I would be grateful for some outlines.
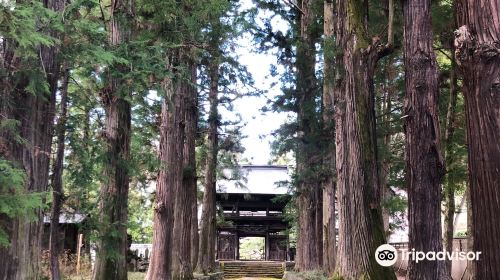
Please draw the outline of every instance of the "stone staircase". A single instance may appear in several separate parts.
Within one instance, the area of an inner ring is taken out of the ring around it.
[[[220,262],[221,269],[223,269],[225,279],[236,278],[248,277],[269,278],[282,278],[284,273],[284,262],[253,261],[229,261],[227,262]]]

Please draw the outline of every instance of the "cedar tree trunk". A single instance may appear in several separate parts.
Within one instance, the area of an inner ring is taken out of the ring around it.
[[[334,176],[335,172],[335,156],[334,133],[334,117],[333,102],[334,80],[334,40],[333,36],[334,28],[334,10],[332,1],[324,1],[324,58],[323,104],[323,116],[324,132],[327,138],[327,143],[324,161],[326,172],[322,188],[323,194],[323,270],[330,276],[335,270],[336,242],[335,211],[335,205],[336,201]]]
[[[437,252],[442,250],[441,205],[441,181],[444,171],[444,165],[443,158],[440,152],[440,133],[437,109],[438,85],[437,65],[432,46],[433,40],[431,25],[431,0],[405,0],[403,5],[404,17],[404,51],[406,96],[404,107],[404,112],[406,143],[405,151],[406,157],[406,179],[408,198],[409,248],[425,252],[433,251]],[[416,262],[409,259],[407,279],[423,280],[446,279],[446,269],[444,261],[426,261]]]
[[[198,215],[197,192],[196,154],[195,152],[197,135],[198,133],[198,95],[196,86],[197,72],[196,66],[193,62],[190,66],[191,74],[191,84],[189,94],[187,98],[186,103],[185,129],[186,139],[184,147],[184,181],[190,190],[190,195],[191,217],[191,264],[194,268],[197,264],[199,240],[198,227]]]
[[[165,93],[161,114],[159,158],[161,165],[157,181],[154,211],[153,248],[146,280],[168,280],[172,278],[172,274],[171,270],[173,254],[173,236],[174,220],[175,192],[179,184],[182,184],[182,170],[183,154],[184,116],[184,98],[179,90],[174,90],[173,80],[169,77],[165,77],[162,83],[162,86]]]
[[[49,238],[50,254],[50,269],[52,280],[60,280],[61,278],[59,266],[59,257],[61,240],[59,238],[59,220],[62,204],[64,200],[64,195],[62,183],[63,163],[64,159],[65,143],[66,122],[67,116],[67,99],[69,75],[69,70],[65,68],[60,92],[61,96],[61,109],[58,122],[56,129],[57,137],[57,150],[55,162],[53,166],[52,183],[52,202],[50,226]]]
[[[192,112],[197,109],[193,103],[193,91],[189,83],[191,82],[191,72],[188,77],[179,77],[177,84],[177,93],[183,100],[184,105],[180,114],[184,114],[185,120],[182,121],[183,130],[179,131],[178,140],[182,145],[179,149],[180,154],[178,156],[180,160],[178,165],[181,166],[179,173],[180,177],[176,179],[175,192],[173,239],[172,279],[192,279],[191,250],[191,233],[192,221],[191,217],[192,213],[192,190],[193,176],[192,166],[188,166],[179,163],[186,163],[186,157],[190,157],[190,163],[194,157],[194,144],[195,130],[196,120],[196,111],[193,119]],[[189,154],[184,155],[184,152],[189,144]],[[186,57],[184,54],[181,59],[185,61]],[[188,105],[190,110],[185,110]],[[186,65],[188,70],[190,65]]]
[[[216,171],[218,148],[218,129],[219,125],[218,106],[218,92],[219,66],[217,63],[210,65],[210,83],[209,98],[210,108],[208,120],[209,125],[208,132],[207,157],[205,177],[204,190],[201,221],[199,251],[197,270],[204,274],[215,271],[215,251],[216,229]]]
[[[17,45],[9,39],[4,39],[2,48],[1,71],[7,74],[2,76],[1,81],[2,86],[0,100],[0,122],[11,120],[17,121],[18,125],[15,132],[4,130],[0,131],[0,156],[13,162],[16,167],[21,169],[26,173],[25,190],[29,193],[39,193],[47,191],[49,172],[49,164],[53,132],[53,123],[55,107],[55,97],[60,69],[60,62],[57,57],[59,52],[59,45],[40,47],[40,57],[36,59],[41,62],[38,70],[44,73],[48,86],[48,92],[28,93],[25,89],[30,81],[30,77],[18,71],[26,66],[21,64],[25,61],[14,55]],[[38,219],[34,221],[28,220],[24,217],[12,218],[0,214],[0,224],[8,235],[10,243],[9,247],[0,247],[0,255],[2,259],[2,265],[0,265],[0,279],[8,280],[40,279],[39,269],[43,223],[42,211],[38,209],[35,213]],[[65,0],[51,0],[43,2],[45,7],[57,12],[64,10]],[[55,31],[50,31],[49,35],[57,38],[59,34]],[[20,136],[24,141],[18,141]]]
[[[129,188],[128,162],[130,155],[131,121],[131,106],[127,98],[130,93],[125,81],[118,77],[130,71],[126,65],[112,65],[104,74],[108,84],[101,92],[101,101],[105,110],[106,116],[104,136],[107,148],[103,176],[105,181],[101,187],[99,208],[100,212],[100,238],[97,244],[97,253],[93,276],[93,280],[105,280],[110,279],[127,280],[127,269],[126,256],[128,247],[126,226],[128,219],[127,205]],[[108,28],[108,38],[110,46],[114,48],[130,40],[131,26],[127,21],[133,14],[133,3],[129,0],[113,0],[111,4],[111,13]],[[118,76],[115,72],[120,72]]]
[[[455,33],[456,61],[463,75],[463,88],[467,125],[468,155],[469,178],[472,214],[472,218],[474,225],[472,233],[474,240],[472,251],[481,252],[480,260],[476,262],[476,278],[483,280],[498,279],[500,272],[500,256],[499,252],[500,236],[500,224],[497,217],[500,212],[500,197],[499,193],[500,179],[500,35],[500,5],[498,0],[485,0],[479,1],[461,0],[456,2],[457,8],[457,20],[459,28]]]
[[[315,45],[318,35],[312,27],[317,17],[313,9],[314,0],[303,0],[301,4],[300,25],[300,36],[297,46],[296,68],[297,74],[297,87],[296,91],[298,116],[298,142],[296,155],[297,161],[297,187],[298,229],[297,252],[295,268],[301,271],[320,269],[323,261],[323,217],[322,194],[320,177],[314,167],[320,165],[318,154],[318,133],[320,129],[316,109],[317,105],[315,100],[318,87],[315,75]]]
[[[395,279],[394,270],[378,265],[375,260],[375,251],[378,246],[385,243],[382,215],[380,204],[380,189],[377,162],[377,148],[375,128],[375,105],[373,77],[378,60],[390,50],[387,46],[383,46],[376,37],[370,41],[367,35],[367,19],[366,10],[361,0],[355,0],[343,1],[339,0],[336,4],[337,13],[336,30],[336,43],[341,52],[337,52],[336,61],[336,72],[334,93],[335,111],[335,123],[337,187],[337,195],[339,218],[339,232],[336,270],[338,274],[346,279]]]

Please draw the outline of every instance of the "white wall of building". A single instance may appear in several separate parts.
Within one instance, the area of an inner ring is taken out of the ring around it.
[[[234,180],[217,180],[217,192],[222,193],[237,193],[270,194],[287,194],[287,187],[279,184],[281,182],[290,182],[290,175],[287,166],[273,166],[243,165],[241,167],[243,175],[243,179],[238,181]],[[232,177],[229,169],[224,176],[230,178]]]

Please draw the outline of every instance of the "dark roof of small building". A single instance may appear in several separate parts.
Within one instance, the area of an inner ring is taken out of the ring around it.
[[[251,193],[253,194],[243,193],[216,193],[216,199],[218,203],[223,209],[228,210],[232,209],[237,204],[240,210],[248,210],[252,211],[265,210],[267,209],[272,210],[277,210],[282,211],[285,206],[291,198],[291,196],[287,194],[259,194]]]

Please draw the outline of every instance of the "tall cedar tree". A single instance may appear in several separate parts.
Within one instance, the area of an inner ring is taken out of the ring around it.
[[[404,47],[405,77],[406,94],[404,108],[406,144],[405,150],[406,158],[406,179],[408,198],[409,248],[425,252],[433,251],[437,252],[442,250],[441,209],[441,191],[440,187],[444,166],[440,148],[440,133],[437,109],[438,87],[437,65],[432,45],[433,39],[431,25],[431,1],[427,0],[403,1],[404,23]],[[432,261],[416,262],[409,259],[408,274],[408,279],[445,279],[445,263],[441,261]]]
[[[476,262],[476,278],[486,280],[497,279],[500,274],[500,255],[498,251],[500,240],[500,226],[497,215],[500,211],[500,199],[498,189],[500,185],[500,124],[500,6],[497,0],[474,1],[470,0],[461,0],[456,2],[457,8],[457,20],[459,28],[455,33],[456,61],[463,75],[463,88],[466,112],[469,167],[470,200],[471,204],[473,225],[472,234],[474,240],[472,250],[482,252],[480,260]]]
[[[100,93],[102,104],[105,110],[106,118],[104,136],[106,144],[106,160],[104,164],[104,176],[105,180],[100,191],[100,215],[99,219],[100,225],[99,239],[97,247],[97,256],[94,268],[93,280],[115,279],[120,280],[127,280],[127,267],[126,258],[128,245],[127,236],[129,175],[127,163],[130,157],[131,121],[131,106],[128,99],[129,94],[124,77],[130,70],[127,65],[119,63],[116,65],[112,65],[104,72],[106,84]],[[131,25],[130,20],[133,16],[134,0],[112,0],[110,7],[110,19],[107,27],[109,44],[112,49],[118,50],[131,39]]]
[[[210,106],[208,120],[208,135],[207,152],[205,176],[204,189],[203,204],[200,229],[199,255],[198,260],[197,270],[203,273],[213,272],[215,269],[215,251],[216,229],[216,174],[218,147],[218,136],[219,120],[218,105],[219,101],[218,96],[219,74],[220,66],[216,55],[208,67],[210,83],[208,97]]]
[[[333,273],[335,268],[336,244],[336,232],[335,207],[336,191],[334,179],[335,162],[334,127],[333,93],[334,89],[334,40],[333,36],[334,30],[334,12],[333,1],[324,1],[324,67],[323,94],[322,98],[323,102],[323,130],[326,135],[327,142],[329,143],[325,148],[324,152],[325,156],[324,161],[326,172],[322,188],[323,188],[323,270],[329,275]]]
[[[196,107],[193,108],[193,91],[191,87],[191,69],[190,64],[191,50],[183,47],[180,64],[180,74],[177,78],[176,90],[183,102],[182,113],[184,118],[181,124],[183,131],[181,131],[178,140],[182,145],[178,151],[178,163],[181,167],[180,171],[177,175],[175,187],[174,222],[172,237],[173,237],[172,279],[192,279],[191,248],[191,231],[192,225],[191,221],[193,198],[193,194],[192,177],[189,185],[187,182],[188,171],[184,164],[186,157],[194,157],[194,143],[195,132],[193,132],[193,125],[196,125],[196,118],[192,118],[193,112],[196,116]],[[186,149],[187,141],[191,141],[189,150]],[[187,123],[186,117],[189,117],[189,123]],[[187,150],[190,154],[184,154]],[[188,105],[190,110],[187,110]]]
[[[180,90],[181,84],[178,80],[180,75],[175,71],[182,57],[182,49],[175,49],[169,52],[170,56],[166,62],[166,67],[174,73],[174,78],[167,76],[162,81],[162,90],[164,95],[161,112],[160,129],[160,144],[159,149],[160,169],[157,181],[154,209],[153,245],[155,249],[152,254],[146,280],[167,279],[172,279],[172,258],[177,256],[173,255],[173,247],[174,209],[176,201],[176,191],[182,183],[183,164],[178,164],[183,162],[185,102],[184,92]]]
[[[189,189],[190,195],[188,204],[191,205],[191,212],[190,216],[191,228],[191,244],[191,265],[195,268],[198,257],[199,236],[198,231],[198,217],[197,188],[196,157],[196,141],[198,133],[198,119],[199,115],[198,110],[198,93],[196,85],[197,79],[197,68],[195,62],[190,62],[190,86],[188,96],[186,97],[185,128],[185,136],[186,138],[184,146],[184,174],[183,178],[185,186]]]
[[[390,50],[387,45],[382,45],[377,37],[369,40],[367,30],[367,18],[365,1],[359,0],[339,1],[336,4],[337,19],[335,32],[336,44],[336,59],[334,99],[335,105],[335,122],[337,189],[338,210],[340,224],[339,228],[337,264],[336,270],[340,276],[349,279],[396,279],[392,269],[380,266],[376,263],[374,254],[377,247],[385,242],[381,209],[380,204],[380,190],[377,163],[377,147],[375,129],[375,114],[373,77],[378,60]]]
[[[216,5],[213,10],[214,14],[207,23],[208,27],[205,36],[207,44],[206,52],[201,61],[206,72],[206,81],[208,89],[208,100],[209,106],[206,151],[206,158],[204,164],[205,171],[203,200],[201,217],[199,246],[197,270],[203,273],[212,272],[216,269],[215,265],[216,251],[215,247],[216,241],[216,214],[216,186],[217,174],[229,164],[233,164],[233,157],[227,157],[232,153],[240,153],[239,143],[233,140],[238,138],[237,131],[225,130],[228,134],[224,139],[219,132],[221,125],[227,125],[232,122],[222,123],[219,113],[218,106],[228,106],[225,102],[229,102],[240,95],[239,90],[231,91],[227,86],[239,84],[251,85],[252,81],[242,66],[230,55],[235,38],[240,35],[243,18],[239,15],[238,4],[213,1]],[[235,92],[235,97],[229,97],[228,92]]]
[[[52,280],[60,280],[61,278],[59,263],[60,240],[59,229],[59,219],[62,206],[64,199],[63,184],[62,180],[65,145],[65,140],[67,112],[69,75],[69,69],[63,69],[63,74],[60,93],[61,97],[60,107],[61,106],[58,122],[56,128],[57,148],[55,161],[53,165],[52,180],[52,200],[51,215],[49,237],[50,259],[50,269]]]
[[[2,130],[0,134],[0,156],[12,161],[24,171],[27,176],[25,182],[25,190],[29,193],[39,193],[47,191],[49,168],[53,130],[53,124],[55,105],[55,98],[60,72],[60,62],[58,58],[60,48],[59,44],[36,46],[38,55],[35,69],[29,69],[34,65],[22,65],[27,61],[16,56],[16,48],[20,46],[14,39],[4,38],[1,50],[2,69],[9,74],[2,77],[2,100],[0,104],[0,121],[9,120],[15,120],[18,125],[18,131],[12,131]],[[40,209],[36,210],[37,221],[27,221],[25,217],[11,218],[0,214],[0,226],[6,229],[11,246],[5,247],[0,246],[0,256],[2,256],[2,264],[0,268],[0,279],[19,280],[39,278],[39,268],[43,222],[42,213]],[[43,2],[44,8],[57,12],[63,11],[66,1],[62,0],[51,0]],[[49,87],[38,86],[39,92],[29,92],[28,87],[33,83],[45,82]],[[46,81],[37,81],[28,73],[42,72]],[[54,30],[49,30],[47,35],[56,38],[60,35]],[[24,141],[18,141],[20,136]],[[41,27],[36,29],[45,29]]]
[[[297,91],[298,129],[299,139],[296,153],[297,161],[297,184],[298,232],[296,269],[304,271],[317,269],[321,268],[323,256],[323,240],[322,195],[321,186],[312,167],[319,165],[317,142],[314,138],[318,130],[316,112],[316,100],[317,80],[315,76],[315,68],[316,52],[315,47],[319,34],[314,28],[314,24],[317,19],[317,15],[314,6],[320,1],[312,0],[302,0],[299,19],[300,23],[299,39],[297,43],[296,71]]]

